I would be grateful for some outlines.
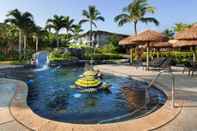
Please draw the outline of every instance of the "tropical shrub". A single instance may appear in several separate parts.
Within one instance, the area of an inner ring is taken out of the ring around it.
[[[76,59],[76,57],[72,56],[71,53],[67,52],[63,52],[59,50],[55,50],[49,54],[49,60],[52,61],[62,61],[69,60],[67,61],[72,60]]]
[[[6,55],[2,52],[0,52],[0,61],[2,61],[6,59]]]
[[[90,48],[90,46],[89,46],[85,43],[75,44],[77,43],[71,43],[69,46],[69,48],[74,49],[81,49]]]
[[[158,56],[157,55],[160,57],[165,57],[172,58],[177,61],[176,62],[177,64],[181,64],[185,62],[186,60],[191,59],[192,59],[193,54],[191,53],[193,52],[185,51],[167,51],[163,52],[158,52],[160,53],[154,52],[149,52],[149,56],[150,58],[154,58]],[[146,57],[147,53],[145,52],[144,51],[142,58],[143,61],[146,61]],[[134,57],[136,61],[136,55],[134,52]]]
[[[125,52],[125,50],[119,45],[119,41],[116,35],[112,36],[108,39],[108,41],[104,44],[105,45],[97,50],[101,53],[116,53]]]
[[[93,60],[113,60],[120,59],[124,59],[124,57],[118,54],[113,54],[107,53],[109,54],[105,53],[96,53],[95,55],[91,56],[90,55],[85,57],[87,58],[85,59],[90,60],[92,56]]]

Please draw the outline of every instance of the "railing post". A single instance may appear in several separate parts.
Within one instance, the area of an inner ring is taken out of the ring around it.
[[[171,96],[172,94],[171,98],[172,96],[171,103],[172,108],[175,108],[175,77],[173,73],[168,71],[160,71],[155,78],[155,79],[152,80],[149,85],[148,88],[152,86],[156,80],[160,77],[161,74],[166,73],[169,75],[170,75],[171,81]]]
[[[172,108],[176,107],[175,106],[175,78],[172,74],[172,95],[171,93],[172,97]]]

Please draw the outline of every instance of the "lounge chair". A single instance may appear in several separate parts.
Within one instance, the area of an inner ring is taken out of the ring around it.
[[[149,65],[150,68],[159,68],[160,69],[162,64],[166,61],[167,58],[161,57],[162,58],[157,58],[153,59]]]
[[[173,60],[172,58],[167,58],[160,66],[161,69],[169,69],[167,70],[171,71],[171,67]]]
[[[188,60],[184,65],[183,74],[187,69],[188,73],[188,76],[193,76],[195,71],[197,71],[197,64],[190,60],[191,61]]]
[[[182,73],[185,74],[183,73],[188,72],[188,76],[190,74],[190,70],[192,67],[192,61],[191,60],[187,60],[184,64],[184,67]]]

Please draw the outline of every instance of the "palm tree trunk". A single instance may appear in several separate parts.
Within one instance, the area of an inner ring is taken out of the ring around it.
[[[134,24],[134,30],[136,36],[138,32],[137,31],[137,21],[135,21]]]
[[[92,21],[90,21],[90,46],[92,46],[93,45],[92,40]]]
[[[26,57],[26,53],[27,41],[27,37],[28,36],[24,35],[24,48],[23,49],[24,53],[24,57]]]
[[[57,45],[55,46],[59,47],[59,42],[58,31],[56,33],[56,40],[57,44],[56,42]]]
[[[130,64],[133,64],[133,49],[131,47],[130,52]],[[134,24],[134,30],[136,36],[137,34],[137,21],[135,21]]]
[[[94,47],[93,48],[92,36],[92,21],[90,21],[90,45],[93,49]],[[91,63],[90,61],[92,68],[93,66],[93,60],[94,52],[94,48],[91,56]]]
[[[19,57],[21,57],[21,53],[22,45],[22,32],[23,31],[19,30],[19,43],[18,47]]]
[[[38,49],[39,40],[37,36],[35,37],[36,39],[36,51],[37,53]]]

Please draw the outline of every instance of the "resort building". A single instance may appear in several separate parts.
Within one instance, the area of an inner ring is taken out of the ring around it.
[[[92,34],[92,40],[97,46],[101,47],[108,42],[108,40],[112,37],[116,37],[118,41],[124,38],[128,37],[128,35],[116,33],[114,33],[106,31],[96,30],[98,31],[93,31]],[[90,31],[87,32],[81,35],[80,41],[82,41],[86,43],[88,43],[90,40],[89,41],[90,37]]]

